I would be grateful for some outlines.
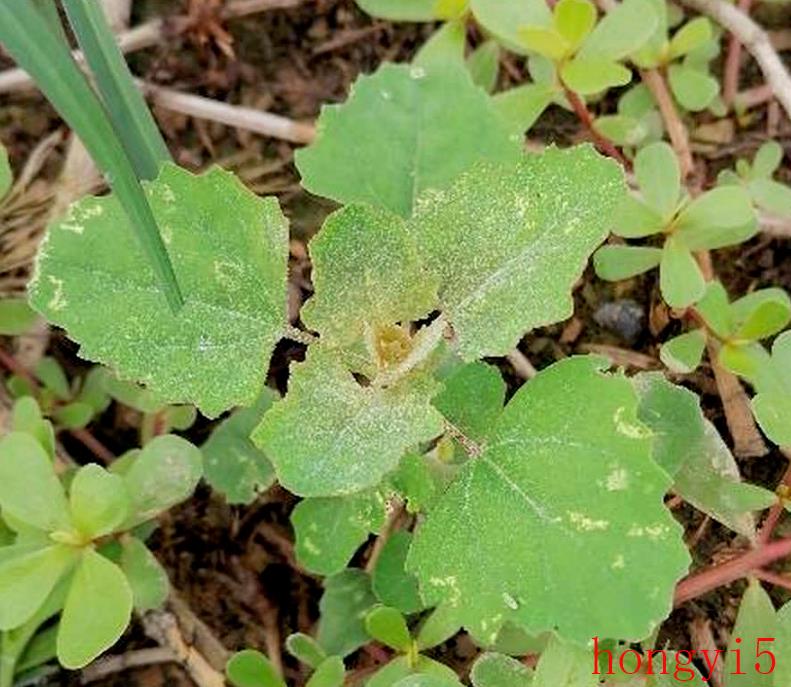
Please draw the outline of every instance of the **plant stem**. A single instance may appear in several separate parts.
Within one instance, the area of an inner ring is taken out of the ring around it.
[[[729,37],[727,53],[723,73],[723,84],[722,95],[725,105],[730,108],[733,103],[738,89],[741,66],[742,44],[738,36],[731,32]],[[738,5],[739,9],[748,14],[753,0],[739,0]]]
[[[595,145],[604,154],[615,159],[627,169],[631,167],[630,163],[610,140],[604,137],[596,131],[592,116],[584,102],[579,95],[572,91],[568,87],[564,86],[565,94],[580,121],[589,133]]]
[[[677,586],[674,599],[674,605],[678,606],[717,588],[731,583],[750,574],[754,570],[765,566],[781,558],[791,555],[791,538],[785,538],[771,542],[760,548],[751,550],[733,559],[690,576],[681,581]]]
[[[642,80],[651,93],[659,109],[673,147],[679,160],[682,177],[682,181],[691,173],[694,167],[687,130],[679,115],[668,87],[664,74],[657,69],[649,69],[640,71]]]

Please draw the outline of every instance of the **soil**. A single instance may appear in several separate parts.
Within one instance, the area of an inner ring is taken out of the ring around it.
[[[357,74],[371,71],[384,60],[409,60],[434,27],[373,21],[358,10],[351,0],[314,0],[294,9],[276,10],[227,23],[233,54],[194,33],[168,39],[130,58],[133,72],[151,81],[228,102],[250,105],[296,119],[313,120],[324,103],[342,102]],[[296,499],[275,487],[248,508],[230,507],[207,488],[201,488],[195,498],[166,516],[151,541],[179,593],[229,650],[258,647],[296,631],[310,632],[316,618],[321,581],[301,570],[294,560],[289,515]],[[156,113],[178,163],[197,170],[215,161],[235,169],[257,193],[278,195],[292,223],[292,281],[296,306],[311,294],[305,245],[333,204],[300,191],[290,144],[162,112]],[[661,304],[653,275],[610,286],[587,271],[576,290],[576,311],[572,320],[531,333],[520,346],[538,369],[566,356],[602,345],[618,348],[628,363],[658,360],[658,345],[682,327]],[[743,293],[766,285],[791,289],[791,249],[788,242],[761,236],[742,246],[714,254],[714,269],[732,293]],[[9,149],[14,166],[19,170],[39,140],[63,125],[52,110],[37,94],[0,96],[0,138]],[[734,584],[684,606],[665,623],[660,640],[680,649],[690,647],[690,624],[696,619],[709,619],[717,643],[726,642],[740,596],[740,585]],[[697,563],[707,564],[740,544],[729,531],[684,504],[674,512],[687,529]],[[750,155],[766,137],[765,113],[760,111],[728,142],[703,154],[703,175],[710,184],[719,168],[737,156]],[[114,452],[120,453],[136,444],[135,418],[113,407],[90,429]],[[181,667],[167,665],[131,670],[96,683],[100,685],[191,685]],[[531,132],[531,138],[565,145],[585,137],[574,116],[554,107]],[[704,410],[725,437],[729,436],[720,398],[708,367],[683,381],[701,395]],[[739,461],[746,479],[773,489],[787,463],[777,450],[764,457]],[[465,672],[476,652],[469,639],[463,635],[434,652],[440,660]],[[302,357],[304,350],[298,343],[282,342],[276,350],[269,383],[284,389],[288,363]],[[181,4],[163,0],[137,0],[132,23],[184,10]],[[86,365],[76,357],[76,347],[60,335],[52,335],[49,350],[73,373]],[[113,652],[153,645],[136,623]],[[361,650],[348,664],[362,671],[380,661],[383,649]],[[24,266],[0,277],[0,292],[17,292],[28,267]],[[518,60],[511,58],[501,71],[502,86],[520,81],[526,72]],[[58,147],[39,173],[45,184],[56,176],[63,151]],[[76,460],[90,460],[82,446],[64,436],[64,446]],[[201,419],[187,436],[198,443],[210,432],[211,424]],[[506,362],[497,360],[512,390],[523,382]],[[51,676],[49,684],[78,684],[78,675]],[[782,26],[789,16],[774,8],[765,20]],[[286,676],[299,678],[299,667],[285,656]],[[784,128],[776,138],[790,148],[791,130]],[[744,80],[760,79],[753,66],[745,69]],[[12,64],[0,56],[0,69]],[[782,172],[791,181],[791,169]]]

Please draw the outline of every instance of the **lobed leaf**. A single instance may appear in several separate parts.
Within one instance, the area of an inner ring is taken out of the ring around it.
[[[742,187],[720,187],[711,190],[696,198],[680,212],[675,222],[676,234],[690,250],[716,249],[745,241],[757,232],[757,222],[748,193]]]
[[[278,393],[265,386],[263,391],[253,406],[236,410],[216,427],[207,441],[201,446],[206,479],[213,488],[221,492],[229,504],[249,504],[261,493],[270,487],[275,481],[275,474],[273,466],[263,451],[256,447],[250,438],[251,433],[260,422],[266,412],[278,397]]]
[[[329,216],[320,232],[310,241],[310,253],[313,269],[314,294],[303,307],[301,317],[307,326],[321,333],[322,339],[331,345],[346,346],[385,325],[416,320],[430,313],[436,302],[436,279],[426,273],[415,242],[401,218],[386,211],[366,206],[348,206]]]
[[[366,615],[365,623],[367,632],[376,640],[397,651],[407,654],[413,643],[404,616],[396,609],[386,606],[377,606]]]
[[[671,90],[676,99],[682,107],[693,112],[701,111],[709,107],[719,92],[719,82],[703,70],[683,64],[672,64],[668,70],[668,79]]]
[[[637,400],[627,379],[601,374],[602,360],[581,356],[552,365],[521,388],[505,408],[482,455],[470,461],[418,528],[407,566],[417,574],[426,604],[447,603],[456,608],[466,628],[493,642],[502,624],[511,620],[533,633],[553,629],[571,641],[586,642],[595,634],[639,639],[669,613],[673,584],[684,572],[689,561],[678,527],[661,502],[669,482],[664,472],[651,462],[651,432],[636,420]],[[579,560],[587,561],[586,575],[579,575]],[[539,409],[553,407],[551,415]]]
[[[346,656],[370,641],[364,622],[369,610],[376,605],[377,601],[371,590],[370,577],[364,571],[357,569],[348,569],[325,580],[325,589],[319,604],[320,614],[317,636],[317,640],[328,655]]]
[[[329,350],[313,347],[305,362],[294,365],[288,394],[270,409],[253,435],[254,442],[265,451],[273,462],[280,482],[291,491],[302,496],[337,496],[354,493],[377,485],[385,475],[395,469],[406,450],[441,433],[442,417],[429,404],[437,389],[433,380],[421,375],[406,379],[389,388],[362,387]]]
[[[291,513],[291,521],[296,537],[295,551],[298,560],[308,571],[322,575],[331,575],[341,572],[349,562],[357,549],[366,541],[370,533],[379,531],[384,522],[385,514],[385,504],[383,496],[378,492],[363,492],[346,496],[326,498],[309,498],[300,502]]]
[[[710,40],[713,34],[711,22],[707,17],[697,17],[686,23],[675,33],[670,41],[668,56],[670,60],[675,60],[697,49]]]
[[[748,186],[749,191],[756,205],[768,212],[783,217],[787,217],[791,216],[791,188],[785,185],[770,179],[759,178],[750,182]]]
[[[637,154],[634,161],[634,172],[644,199],[647,205],[663,218],[670,218],[676,209],[679,202],[681,191],[681,177],[679,164],[676,156],[671,146],[664,142],[657,142],[642,148]]]
[[[428,193],[421,198],[410,226],[431,271],[440,278],[440,304],[458,336],[460,355],[468,360],[490,355],[505,355],[531,328],[566,319],[573,309],[571,290],[592,251],[605,238],[613,211],[623,195],[623,176],[616,164],[601,157],[590,147],[583,146],[568,150],[550,149],[539,155],[528,155],[515,165],[480,165],[461,176],[448,191]]]
[[[385,64],[373,75],[358,78],[346,104],[324,107],[318,123],[318,134],[314,143],[296,153],[296,163],[306,189],[344,204],[369,203],[407,218],[412,212],[417,196],[425,190],[446,188],[459,174],[481,159],[505,163],[518,160],[520,143],[500,118],[487,94],[474,85],[464,64],[447,63],[441,66],[432,63],[431,67]]]
[[[784,151],[781,145],[772,139],[762,144],[757,151],[753,160],[751,172],[751,178],[756,179],[762,178],[766,179],[770,178],[776,171],[782,162],[784,155]]]
[[[706,286],[704,277],[698,264],[690,249],[679,236],[673,235],[666,240],[661,256],[660,269],[660,286],[663,298],[671,307],[680,308],[688,307],[697,301],[703,296]]]
[[[786,327],[791,321],[791,299],[783,289],[777,288],[767,288],[753,292],[731,303],[731,314],[736,323],[735,336],[742,339],[751,340],[760,340],[776,334]]]
[[[495,653],[482,653],[472,666],[470,677],[474,687],[531,687],[533,675],[532,671],[519,661],[503,654]]]
[[[319,665],[317,669],[307,682],[305,687],[343,687],[346,673],[343,661],[340,657],[333,656],[328,658]]]
[[[122,550],[120,564],[132,591],[134,608],[139,612],[143,612],[161,607],[167,598],[170,590],[170,583],[166,572],[156,558],[141,540],[132,536],[127,536],[121,539]]]
[[[113,366],[121,376],[141,381],[166,402],[191,402],[212,417],[232,406],[251,403],[260,392],[271,352],[286,323],[287,224],[274,199],[258,199],[232,175],[216,168],[197,177],[173,165],[166,165],[156,181],[147,185],[147,197],[161,230],[186,303],[173,315],[156,276],[128,225],[129,221],[115,195],[85,199],[72,206],[66,218],[52,226],[39,254],[36,276],[30,288],[32,305],[81,344],[81,356]]]

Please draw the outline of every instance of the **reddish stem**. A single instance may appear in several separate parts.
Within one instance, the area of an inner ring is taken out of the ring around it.
[[[728,108],[732,105],[738,89],[741,67],[742,43],[734,34],[730,34],[723,74],[723,101]],[[748,14],[753,0],[739,0],[738,7],[746,14]]]
[[[774,531],[784,510],[784,504],[782,499],[778,497],[778,501],[770,509],[758,534],[757,544],[761,546],[769,542]],[[780,483],[781,486],[791,487],[791,465],[790,463]]]
[[[765,566],[779,559],[791,554],[791,537],[774,541],[760,548],[751,550],[729,561],[709,568],[699,573],[690,576],[681,581],[677,586],[673,605],[678,606],[721,586],[729,584],[747,575],[752,571]]]
[[[640,71],[641,79],[651,93],[658,107],[675,152],[679,160],[683,180],[694,170],[694,164],[689,144],[689,139],[687,130],[677,111],[674,101],[668,87],[664,73],[657,69],[649,69]]]
[[[604,154],[615,159],[627,169],[631,168],[631,164],[611,141],[604,137],[595,130],[593,118],[580,96],[568,88],[564,86],[565,94],[580,121],[588,131],[596,147]]]
[[[114,460],[114,454],[85,428],[67,430],[70,434],[92,452],[97,459],[106,464],[108,464]],[[41,388],[40,382],[35,375],[24,367],[14,356],[7,352],[4,348],[0,347],[0,364],[8,370],[22,378],[36,391]]]
[[[757,578],[771,584],[785,588],[783,589],[791,590],[791,580],[787,577],[770,571],[762,570],[754,570],[751,574]]]

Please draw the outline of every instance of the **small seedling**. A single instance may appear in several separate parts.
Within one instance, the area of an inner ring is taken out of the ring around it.
[[[693,252],[721,248],[746,241],[757,232],[757,219],[748,193],[739,187],[718,187],[692,199],[681,191],[679,163],[669,144],[659,142],[641,149],[635,159],[635,173],[641,196],[631,194],[624,199],[613,221],[613,234],[626,239],[640,239],[656,235],[662,238],[661,246],[608,245],[598,250],[594,257],[594,265],[597,273],[603,280],[616,281],[639,275],[658,266],[660,270],[660,287],[664,300],[673,308],[685,308],[699,301],[705,291],[705,280]]]

